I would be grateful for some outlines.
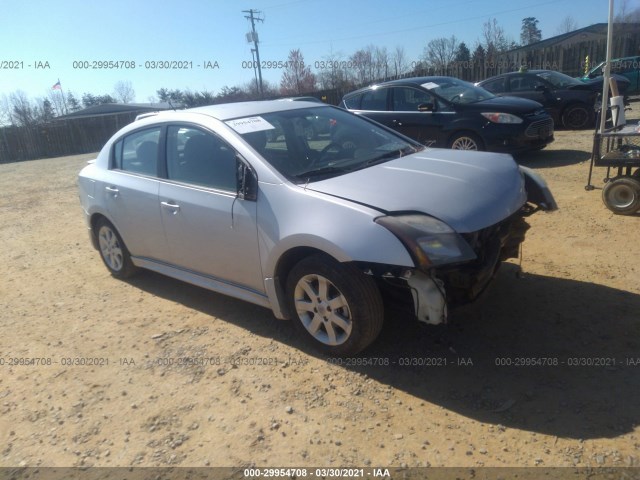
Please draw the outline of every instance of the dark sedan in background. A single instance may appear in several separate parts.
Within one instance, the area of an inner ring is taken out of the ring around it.
[[[552,119],[540,104],[526,99],[497,97],[488,91],[464,81],[452,77],[436,76],[411,78],[381,83],[346,94],[339,105],[357,114],[361,114],[393,129],[428,146],[469,150],[482,150],[511,153],[540,149],[553,141],[554,125]],[[334,140],[338,143],[349,144],[349,132],[334,131]]]
[[[602,89],[602,82],[595,81],[588,84],[556,71],[546,70],[532,70],[525,72],[513,72],[492,77],[477,83],[477,85],[499,96],[507,96],[524,98],[536,101],[543,105],[547,111],[553,118],[556,125],[560,125],[568,129],[580,129],[592,127],[595,117],[595,105],[598,94]],[[624,89],[624,82],[621,82],[620,87]]]

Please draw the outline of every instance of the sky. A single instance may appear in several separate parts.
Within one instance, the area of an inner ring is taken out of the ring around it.
[[[386,47],[390,52],[401,46],[409,63],[418,61],[430,39],[454,36],[472,49],[481,36],[483,23],[494,17],[509,37],[518,42],[523,17],[536,17],[544,39],[555,36],[562,20],[570,14],[580,28],[608,20],[608,0],[340,0],[184,0],[167,2],[142,0],[106,0],[89,2],[85,0],[0,0],[0,98],[20,90],[31,99],[47,97],[58,79],[64,93],[72,92],[79,101],[85,91],[95,95],[112,94],[118,81],[131,82],[137,102],[156,101],[159,88],[219,92],[223,86],[242,86],[254,78],[251,47],[245,36],[252,29],[242,10],[257,9],[262,20],[256,23],[261,60],[264,66],[262,78],[278,85],[283,73],[277,62],[286,62],[290,50],[300,48],[306,64],[316,73],[332,52],[346,60],[355,51],[368,45]],[[167,62],[182,64],[183,69],[158,69]],[[627,0],[628,9],[640,7],[640,0]]]

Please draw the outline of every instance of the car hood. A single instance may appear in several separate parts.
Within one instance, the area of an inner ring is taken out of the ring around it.
[[[457,104],[456,107],[463,107],[459,109],[487,112],[498,112],[518,114],[525,114],[532,113],[542,108],[541,104],[535,101],[523,98],[503,96],[505,97],[496,97],[474,103],[464,104]]]
[[[442,220],[460,233],[473,232],[497,223],[517,211],[527,199],[523,178],[518,166],[510,155],[482,152],[435,149],[430,149],[336,177],[308,184],[306,188],[366,205],[387,213],[394,212],[422,212]]]
[[[599,76],[591,79],[587,77],[580,78],[581,81],[586,85],[597,92],[601,92],[603,87],[603,77]],[[630,80],[623,76],[616,74],[612,74],[611,77],[615,79],[620,92],[623,93],[627,88],[630,84]]]

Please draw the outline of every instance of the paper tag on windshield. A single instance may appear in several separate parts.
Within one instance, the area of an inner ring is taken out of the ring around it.
[[[254,117],[250,117],[226,121],[225,123],[236,131],[237,133],[242,134],[253,132],[275,129],[275,127],[263,118],[259,116]]]
[[[429,82],[421,85],[423,87],[430,90],[431,89],[438,88],[439,86],[439,85],[433,82]]]

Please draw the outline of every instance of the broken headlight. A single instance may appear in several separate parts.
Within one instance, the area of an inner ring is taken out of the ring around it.
[[[426,269],[438,266],[469,261],[476,259],[476,254],[465,240],[447,224],[433,217],[420,214],[406,214],[408,215],[388,216],[379,217],[374,221],[383,226],[395,234],[408,250],[417,266],[422,269]]]

